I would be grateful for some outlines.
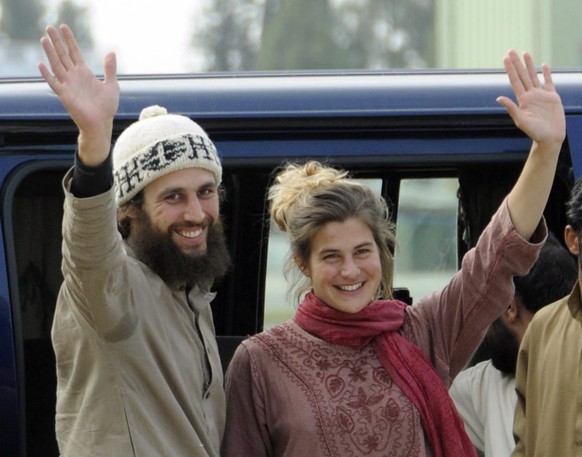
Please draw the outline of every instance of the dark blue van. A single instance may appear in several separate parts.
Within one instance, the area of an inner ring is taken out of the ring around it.
[[[138,117],[141,108],[154,103],[197,120],[213,138],[223,159],[226,200],[223,210],[233,263],[230,273],[217,287],[218,295],[212,309],[225,367],[239,340],[285,318],[289,310],[284,298],[279,259],[286,250],[270,226],[264,197],[274,169],[285,162],[314,158],[346,168],[359,179],[366,180],[387,198],[397,222],[398,244],[411,243],[411,258],[396,256],[396,286],[408,302],[426,292],[421,287],[436,287],[456,269],[464,252],[473,245],[490,216],[512,186],[529,151],[530,140],[517,129],[503,108],[495,102],[496,96],[512,94],[506,75],[500,72],[477,73],[342,73],[160,77],[121,79],[122,100],[114,128],[114,137]],[[72,163],[78,131],[48,86],[40,80],[0,80],[0,190],[1,202],[0,261],[0,454],[12,457],[58,456],[54,431],[56,379],[50,332],[56,297],[60,284],[62,195],[61,179]],[[575,178],[582,170],[582,74],[554,72],[554,81],[566,108],[568,132],[546,213],[549,228],[561,238],[564,224],[564,203]],[[422,281],[413,282],[420,272],[426,275]]]

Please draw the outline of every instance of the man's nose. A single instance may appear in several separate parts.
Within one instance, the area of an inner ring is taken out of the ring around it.
[[[197,223],[202,222],[205,218],[205,214],[203,208],[199,199],[196,195],[188,198],[184,212],[184,219],[190,221]]]

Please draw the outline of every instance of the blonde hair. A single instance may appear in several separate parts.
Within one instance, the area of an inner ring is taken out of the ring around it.
[[[377,298],[392,298],[393,254],[395,240],[394,225],[390,218],[389,211],[385,200],[366,186],[350,178],[347,172],[323,165],[316,161],[310,161],[304,164],[287,164],[276,176],[274,184],[269,189],[268,197],[272,219],[282,231],[288,234],[291,247],[291,255],[286,264],[285,277],[290,281],[290,291],[297,299],[311,288],[310,280],[303,275],[298,267],[307,264],[311,254],[313,237],[329,222],[343,222],[351,218],[357,219],[366,225],[371,231],[379,251],[382,273],[382,278]]]

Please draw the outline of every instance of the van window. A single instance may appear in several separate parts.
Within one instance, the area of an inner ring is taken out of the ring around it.
[[[458,256],[457,247],[458,180],[454,178],[431,178],[429,179],[406,179],[401,181],[399,195],[397,224],[396,228],[397,238],[395,253],[394,287],[408,288],[414,303],[432,292],[443,288],[458,269],[457,260]]]
[[[17,288],[12,291],[15,303],[19,304],[17,313],[20,327],[15,329],[16,341],[23,358],[25,421],[25,432],[28,455],[57,456],[58,452],[54,431],[55,425],[56,381],[56,362],[50,335],[57,295],[63,279],[61,272],[61,232],[63,209],[63,194],[61,183],[65,169],[34,171],[22,179],[14,191],[12,209],[12,245],[18,282]]]
[[[284,272],[285,263],[289,256],[289,243],[286,234],[280,231],[274,222],[271,221],[269,235],[268,245],[267,268],[265,287],[265,296],[263,328],[267,329],[272,327],[291,318],[294,314],[296,306],[296,302],[288,293],[289,288],[283,272]]]

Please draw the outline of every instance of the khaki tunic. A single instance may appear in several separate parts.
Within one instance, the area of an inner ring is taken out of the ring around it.
[[[53,343],[56,354],[58,380],[56,426],[57,438],[61,455],[69,457],[124,456],[218,456],[224,425],[224,409],[223,374],[216,342],[210,303],[215,294],[196,288],[190,291],[171,289],[146,266],[137,260],[118,234],[116,226],[116,209],[113,191],[87,199],[75,199],[65,187],[66,195],[63,224],[63,284],[59,295],[52,332]]]
[[[512,456],[561,457],[582,457],[582,305],[579,282],[570,295],[542,309],[536,313],[525,334],[519,351],[516,378],[516,387],[518,398],[514,423],[514,432],[517,444]]]

